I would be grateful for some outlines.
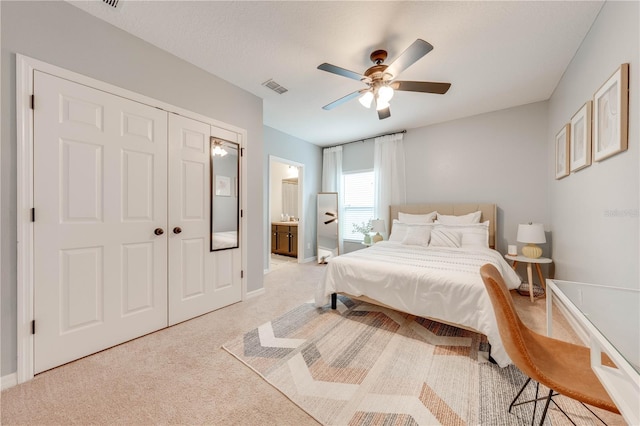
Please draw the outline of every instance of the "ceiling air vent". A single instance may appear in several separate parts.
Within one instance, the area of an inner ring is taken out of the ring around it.
[[[119,0],[101,0],[108,5],[113,7],[116,8],[118,4]]]
[[[283,94],[289,90],[287,89],[276,82],[272,79],[270,79],[266,81],[261,84],[274,91],[279,94]]]

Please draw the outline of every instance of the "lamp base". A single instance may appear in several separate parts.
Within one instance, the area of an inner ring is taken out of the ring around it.
[[[532,258],[537,258],[541,257],[542,253],[542,249],[536,245],[530,243],[523,247],[522,248],[522,253],[525,257]]]
[[[372,241],[374,244],[383,240],[383,239],[382,235],[378,232],[372,237]]]

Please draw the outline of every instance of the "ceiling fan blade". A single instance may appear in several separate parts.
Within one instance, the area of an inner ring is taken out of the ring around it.
[[[403,91],[408,91],[428,93],[441,94],[445,94],[449,89],[451,85],[450,83],[432,82],[408,81],[395,81],[390,85],[394,90]]]
[[[377,111],[378,112],[378,116],[380,120],[386,119],[386,118],[390,117],[390,108],[388,107]]]
[[[366,78],[366,77],[358,73],[327,63],[323,63],[317,67],[318,69],[335,74],[339,75],[359,81]]]
[[[330,110],[348,101],[357,97],[362,93],[370,89],[367,89],[369,88],[365,89],[362,89],[358,91],[353,92],[333,102],[322,107],[322,108],[326,110]]]
[[[428,53],[433,49],[433,46],[427,42],[421,39],[418,39],[413,43],[398,57],[388,67],[385,72],[391,74],[393,78],[397,77],[399,74]]]

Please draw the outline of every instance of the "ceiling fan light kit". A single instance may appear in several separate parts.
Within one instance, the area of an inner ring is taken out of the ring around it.
[[[363,75],[337,66],[326,63],[319,65],[317,69],[360,81],[366,84],[367,88],[353,92],[323,107],[324,110],[329,110],[350,100],[357,97],[360,103],[367,108],[371,107],[373,100],[375,100],[379,119],[384,119],[390,117],[389,102],[394,97],[394,90],[441,94],[446,93],[451,85],[450,83],[400,81],[394,80],[400,73],[431,51],[434,47],[422,39],[418,39],[389,65],[382,64],[387,56],[386,50],[377,50],[371,53],[370,58],[374,65],[365,71]]]

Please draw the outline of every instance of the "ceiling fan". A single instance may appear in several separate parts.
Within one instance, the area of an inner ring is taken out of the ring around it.
[[[394,94],[394,90],[401,91],[408,91],[439,94],[445,94],[450,87],[451,83],[412,81],[402,81],[396,80],[399,74],[432,50],[433,46],[422,39],[418,39],[388,66],[383,63],[387,57],[387,52],[383,50],[377,50],[371,53],[370,58],[374,65],[365,71],[363,75],[328,63],[321,64],[317,68],[324,71],[361,81],[367,85],[367,87],[349,94],[335,101],[324,106],[323,109],[330,110],[358,96],[361,104],[369,109],[375,99],[377,113],[380,120],[390,117],[390,109],[389,102]]]

